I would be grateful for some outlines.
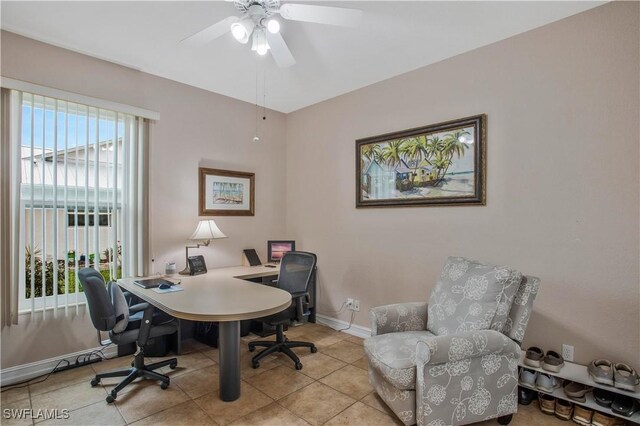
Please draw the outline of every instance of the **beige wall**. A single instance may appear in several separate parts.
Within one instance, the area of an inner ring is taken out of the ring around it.
[[[285,201],[285,119],[282,113],[268,112],[266,121],[260,128],[261,143],[257,144],[251,140],[255,135],[255,109],[250,104],[38,42],[10,33],[2,32],[2,76],[8,77],[157,111],[161,114],[161,119],[151,124],[150,172],[151,189],[150,198],[152,249],[155,262],[154,271],[163,271],[165,261],[176,261],[179,268],[184,267],[184,245],[198,223],[198,165],[256,173],[256,217],[223,217],[215,219],[229,239],[214,242],[210,247],[191,251],[192,254],[203,254],[209,267],[239,264],[243,248],[255,247],[262,258],[266,258],[266,240],[285,237],[284,209]],[[29,320],[28,316],[21,316],[19,326],[5,327],[2,331],[1,367],[4,368],[86,349],[97,345],[95,332],[88,316],[82,312],[79,316],[43,322],[36,318]]]
[[[354,322],[368,327],[367,311],[370,306],[409,300],[426,300],[445,257],[454,254],[510,265],[542,278],[543,284],[525,344],[558,349],[561,343],[574,343],[578,362],[601,355],[640,366],[639,200],[638,3],[617,2],[287,115],[270,113],[258,145],[253,143],[253,106],[238,101],[3,32],[1,73],[5,76],[159,111],[162,119],[151,126],[151,175],[152,247],[157,271],[170,259],[181,263],[184,242],[197,223],[197,165],[257,172],[255,218],[218,218],[219,227],[230,237],[196,252],[204,254],[210,267],[238,264],[242,248],[253,246],[265,258],[265,239],[295,236],[299,248],[319,253],[320,311],[332,317],[347,296],[361,299],[361,310]],[[488,191],[486,207],[354,209],[354,139],[480,113],[488,113]],[[81,312],[79,316],[45,321],[23,318],[20,325],[2,329],[2,368],[94,347],[97,342],[88,317]]]
[[[459,255],[512,266],[542,278],[542,286],[524,345],[539,345],[546,349],[560,349],[562,343],[574,344],[576,361],[585,363],[598,356],[631,363],[640,369],[639,218],[639,3],[616,2],[287,115],[287,229],[303,249],[317,252],[319,265],[320,311],[332,316],[348,296],[361,300],[361,310],[354,323],[369,327],[367,312],[370,307],[388,303],[427,299],[446,256]],[[459,207],[355,209],[354,141],[359,138],[479,114],[488,114],[487,206],[483,207]]]

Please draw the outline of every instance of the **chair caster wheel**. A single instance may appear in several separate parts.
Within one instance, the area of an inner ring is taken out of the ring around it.
[[[499,417],[498,416],[497,421],[500,425],[507,425],[512,421],[513,415],[509,415],[505,416]]]
[[[172,363],[169,365],[170,369],[174,370],[177,366],[177,363]]]
[[[303,366],[302,364],[298,362],[298,363],[295,364],[296,371],[297,370],[301,370]]]
[[[131,367],[134,367],[134,362],[133,360],[130,364]]]
[[[92,379],[90,383],[92,387],[93,387],[97,386],[100,382],[100,379],[95,378],[93,379]]]
[[[259,368],[260,364],[258,361],[253,361],[252,364],[252,368],[255,369]]]
[[[316,353],[318,351],[316,347],[315,346],[310,348],[311,353]]]
[[[255,347],[251,346],[249,346],[248,350],[250,351],[248,352],[253,352],[255,351]]]
[[[169,386],[169,382],[163,382],[161,385],[161,389],[166,390]]]
[[[109,403],[113,403],[115,401],[115,397],[111,395],[108,395],[106,398],[106,402]]]

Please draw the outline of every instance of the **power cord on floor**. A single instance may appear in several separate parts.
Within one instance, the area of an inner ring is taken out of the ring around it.
[[[108,343],[100,348],[87,353],[78,355],[76,358],[75,363],[72,364],[69,360],[65,359],[60,360],[52,370],[47,373],[19,382],[5,386],[0,389],[0,392],[4,392],[10,390],[44,382],[54,373],[58,372],[61,364],[66,363],[63,367],[71,367],[80,363],[86,363],[92,360],[92,357],[96,356],[100,359],[105,360],[109,359],[102,351],[113,343]],[[40,380],[36,379],[43,378]]]
[[[41,383],[48,379],[51,374],[55,373],[60,365],[65,362],[68,367],[72,364],[68,360],[64,359],[59,361],[53,369],[49,372],[33,378],[26,380],[10,385],[1,388],[0,392],[4,392],[12,389],[21,388],[34,384]],[[41,380],[33,382],[33,381],[44,376],[45,377]]]

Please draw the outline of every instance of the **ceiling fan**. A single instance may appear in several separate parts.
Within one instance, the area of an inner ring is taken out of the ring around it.
[[[280,0],[225,0],[233,2],[242,15],[228,17],[186,38],[182,42],[191,44],[200,45],[210,42],[224,35],[230,31],[235,39],[242,44],[246,44],[252,39],[252,45],[251,49],[260,55],[264,55],[270,51],[277,65],[283,68],[290,67],[296,63],[290,50],[280,33],[280,23],[272,16],[279,14],[283,19],[298,21],[350,27],[358,24],[362,15],[362,10],[344,8],[290,3],[280,4]]]

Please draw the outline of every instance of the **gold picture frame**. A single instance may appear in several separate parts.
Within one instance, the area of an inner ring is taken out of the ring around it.
[[[199,216],[255,216],[255,174],[253,173],[199,167]]]
[[[472,205],[486,205],[486,114],[481,114],[456,120],[356,140],[356,207],[443,206]]]

